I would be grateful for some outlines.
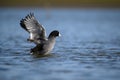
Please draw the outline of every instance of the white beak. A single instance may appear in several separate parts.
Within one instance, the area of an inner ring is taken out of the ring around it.
[[[61,37],[61,34],[59,32],[59,37]]]

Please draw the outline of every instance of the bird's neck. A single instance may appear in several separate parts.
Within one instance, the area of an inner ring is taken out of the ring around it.
[[[48,43],[50,47],[50,51],[51,50],[53,49],[56,42],[55,36],[54,38],[48,38]]]
[[[48,37],[48,40],[52,42],[55,42],[55,39],[57,38],[53,37]]]

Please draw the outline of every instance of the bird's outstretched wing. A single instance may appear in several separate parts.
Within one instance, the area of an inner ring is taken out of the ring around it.
[[[25,18],[20,21],[20,24],[22,28],[26,30],[26,31],[30,33],[30,36],[28,40],[37,44],[40,44],[42,42],[40,41],[46,40],[46,34],[45,30],[42,26],[42,24],[41,26],[35,18],[33,13],[29,13],[31,14],[28,14]]]

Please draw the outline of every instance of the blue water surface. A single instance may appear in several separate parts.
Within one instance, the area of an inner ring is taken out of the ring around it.
[[[0,8],[0,80],[120,80],[120,9],[77,9],[70,9],[58,8],[54,9],[34,8]],[[27,42],[27,37],[28,39],[29,35],[26,31],[21,28],[19,24],[21,19],[25,17],[26,15],[30,13],[30,12],[34,12],[35,17],[45,28],[48,36],[52,30],[59,30],[62,35],[62,37],[56,39],[56,44],[54,49],[49,56],[39,57],[31,55],[30,54],[30,49],[34,47],[35,46],[33,43]]]

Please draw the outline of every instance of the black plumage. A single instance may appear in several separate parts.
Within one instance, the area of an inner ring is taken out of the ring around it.
[[[20,20],[20,24],[23,29],[24,29],[30,34],[29,39],[26,39],[36,44],[36,46],[35,47],[31,49],[31,53],[36,53],[36,52],[43,55],[43,54],[47,54],[51,52],[50,51],[53,49],[55,42],[55,38],[58,36],[60,36],[60,34],[58,30],[56,30],[52,31],[48,37],[46,37],[46,32],[43,26],[40,24],[39,23],[34,16],[34,15],[35,14],[31,13],[29,14],[24,18]]]

